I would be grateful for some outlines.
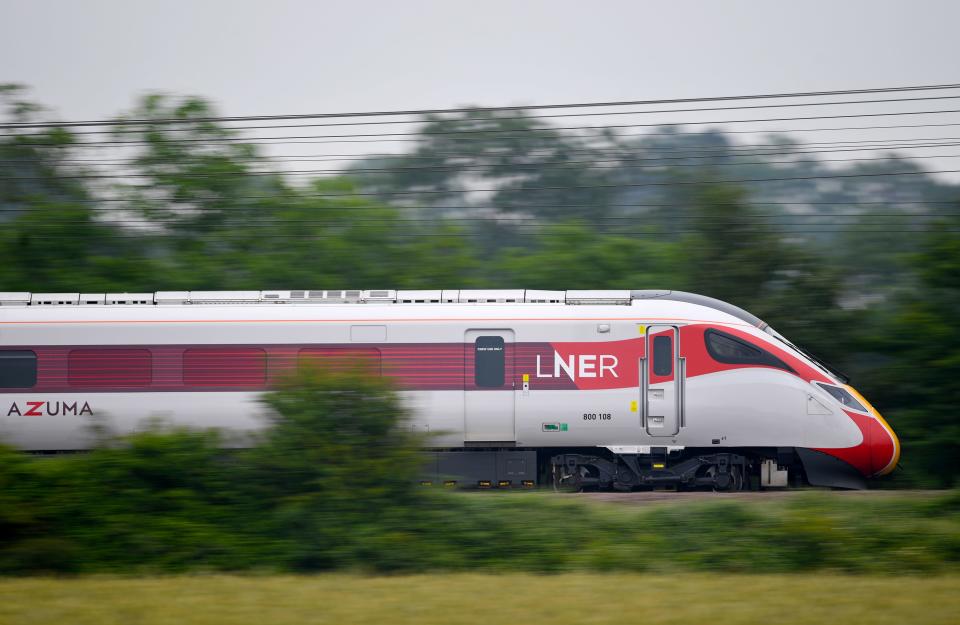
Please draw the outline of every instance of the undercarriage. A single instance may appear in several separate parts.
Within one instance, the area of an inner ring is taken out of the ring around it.
[[[668,490],[703,490],[734,491],[784,487],[805,484],[804,471],[793,448],[737,449],[726,450],[655,447],[623,449],[598,448],[514,449],[497,448],[436,450],[427,454],[427,461],[421,483],[425,485],[442,485],[466,488],[551,488],[562,491],[607,490],[620,491],[663,489]]]
[[[751,488],[751,476],[755,467],[753,461],[745,455],[734,453],[710,453],[672,460],[666,449],[653,448],[649,454],[621,454],[611,457],[573,453],[561,454],[550,458],[550,478],[552,486],[558,490],[609,490],[628,491],[640,488],[671,488],[679,490],[711,489],[725,491],[737,491]],[[783,471],[782,485],[786,486],[785,471]]]

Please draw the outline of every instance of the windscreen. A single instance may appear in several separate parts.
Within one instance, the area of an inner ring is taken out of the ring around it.
[[[862,412],[868,412],[866,408],[850,393],[846,389],[822,383],[818,383],[819,386],[833,396],[838,401],[846,407]]]

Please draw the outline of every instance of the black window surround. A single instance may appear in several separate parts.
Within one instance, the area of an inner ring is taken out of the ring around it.
[[[715,361],[727,364],[739,364],[768,366],[795,373],[794,369],[775,355],[740,338],[715,329],[709,329],[705,332],[704,339],[708,353]]]
[[[35,386],[37,381],[37,357],[35,352],[31,350],[0,350],[0,388],[31,388]]]

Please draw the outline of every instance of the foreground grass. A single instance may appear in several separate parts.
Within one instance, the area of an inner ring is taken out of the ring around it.
[[[306,625],[315,623],[388,624],[535,623],[568,624],[641,622],[647,625],[704,623],[708,622],[800,624],[844,623],[897,624],[943,624],[960,622],[960,576],[894,578],[835,575],[685,575],[581,574],[554,575],[513,574],[495,575],[466,574],[369,577],[346,575],[292,576],[209,576],[0,580],[0,622],[7,624],[189,625],[236,624]]]
[[[197,572],[311,573],[339,571],[374,574],[460,573],[619,573],[670,575],[698,572],[721,574],[791,574],[812,573],[931,576],[960,574],[960,492],[910,494],[784,493],[776,496],[702,497],[636,505],[628,495],[607,501],[542,493],[453,493],[424,491],[409,502],[377,508],[377,516],[346,515],[326,497],[311,497],[309,506],[292,508],[276,524],[270,511],[246,510],[241,506],[190,506],[145,514],[139,510],[116,510],[118,499],[78,499],[89,506],[75,508],[78,520],[55,507],[56,524],[41,525],[5,546],[2,512],[22,509],[0,504],[0,575],[112,574],[145,576]],[[102,515],[101,500],[110,505]],[[236,510],[238,520],[226,515]]]

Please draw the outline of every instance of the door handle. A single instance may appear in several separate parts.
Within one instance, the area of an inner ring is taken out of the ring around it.
[[[685,420],[686,390],[686,358],[679,358],[678,379],[678,396],[679,426],[681,428],[686,426]]]
[[[641,427],[645,429],[647,425],[648,384],[647,379],[647,359],[642,356],[639,360],[640,388],[640,417]]]

